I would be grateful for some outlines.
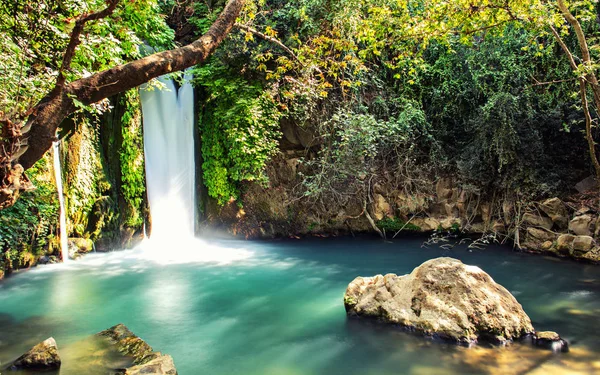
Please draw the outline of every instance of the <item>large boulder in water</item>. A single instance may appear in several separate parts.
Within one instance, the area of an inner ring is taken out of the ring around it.
[[[49,338],[44,341],[36,345],[26,353],[14,361],[11,368],[16,370],[25,369],[32,369],[45,370],[58,369],[61,365],[61,360],[58,351],[57,345],[54,338]]]
[[[480,340],[499,342],[515,339],[534,332],[530,319],[517,301],[505,288],[498,284],[486,273],[478,267],[465,265],[459,260],[445,257],[430,260],[417,267],[409,275],[399,276],[394,274],[380,275],[372,277],[358,277],[348,285],[344,298],[347,315],[374,318],[384,322],[402,325],[426,334],[463,343],[471,343]]]

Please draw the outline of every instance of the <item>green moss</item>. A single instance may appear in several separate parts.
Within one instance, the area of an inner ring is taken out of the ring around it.
[[[274,98],[269,91],[265,91],[259,82],[253,82],[236,76],[235,72],[215,64],[207,64],[195,70],[196,84],[202,87],[206,93],[203,112],[199,123],[202,140],[203,180],[208,190],[209,196],[215,198],[221,206],[240,197],[241,184],[246,181],[256,181],[263,184],[267,184],[267,177],[264,171],[266,164],[278,150],[278,140],[281,135],[279,129],[279,120],[281,116]]]
[[[357,304],[357,302],[353,297],[345,295],[344,298],[344,302],[345,306],[353,306]]]
[[[51,250],[50,246],[58,221],[58,201],[56,191],[52,178],[51,156],[47,155],[28,170],[27,174],[35,186],[36,190],[23,193],[13,206],[0,211],[0,270],[6,270],[15,269],[32,265],[38,257],[47,254]]]
[[[455,223],[452,224],[450,228],[450,232],[455,233],[459,233],[461,229],[460,226],[460,224],[455,222]]]
[[[317,228],[319,224],[316,222],[311,222],[308,226],[308,230],[311,231],[312,231],[316,228]]]
[[[127,204],[124,214],[124,224],[130,227],[139,229],[143,224],[143,206],[145,191],[145,169],[143,149],[143,140],[141,111],[139,95],[136,90],[129,90],[121,98],[121,105],[124,106],[125,110],[121,118],[122,142],[119,152],[119,156],[121,172],[121,193]]]
[[[401,230],[418,232],[422,229],[420,227],[411,223],[407,223],[399,218],[395,217],[393,218],[385,218],[381,220],[376,223],[377,227],[383,230],[387,231],[391,231],[395,232]]]
[[[68,232],[70,236],[83,237],[88,236],[89,219],[92,212],[94,203],[110,186],[104,169],[99,138],[98,129],[94,127],[90,118],[80,117],[75,120],[77,124],[75,133],[70,136],[65,144],[64,157],[62,162],[64,174],[65,200],[68,219]]]

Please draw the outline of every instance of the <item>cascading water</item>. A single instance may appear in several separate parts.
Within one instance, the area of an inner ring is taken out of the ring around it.
[[[171,79],[162,76],[159,80],[166,87],[161,89],[147,85],[141,87],[140,92],[142,104],[147,195],[152,221],[149,239],[142,246],[142,257],[165,264],[197,262],[215,262],[223,264],[251,257],[253,253],[245,249],[215,246],[194,237],[195,207],[195,166],[194,143],[194,100],[190,74],[185,74],[183,83],[178,90]]]
[[[60,210],[59,224],[60,228],[60,241],[62,261],[65,263],[69,261],[68,250],[68,243],[67,232],[66,217],[65,204],[63,190],[60,156],[60,141],[53,142],[53,156],[55,177],[59,200]]]
[[[147,192],[152,220],[152,224],[150,236],[153,242],[162,241],[172,242],[174,238],[179,240],[193,237],[195,216],[195,169],[193,136],[194,116],[194,107],[193,88],[190,82],[191,76],[185,73],[183,85],[177,89],[172,79],[160,76],[159,81],[167,87],[161,89],[147,85],[143,86],[140,91],[142,104],[144,135],[144,146],[146,169]]]

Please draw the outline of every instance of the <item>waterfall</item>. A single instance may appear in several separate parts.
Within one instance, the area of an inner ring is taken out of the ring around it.
[[[160,76],[159,81],[166,87],[161,89],[147,85],[142,86],[140,90],[142,106],[144,137],[144,146],[147,192],[152,221],[150,237],[152,241],[163,240],[171,242],[175,239],[191,238],[194,234],[195,208],[195,192],[194,123],[194,107],[193,88],[189,81],[191,77],[185,73],[183,85],[178,90],[172,79]]]
[[[166,77],[160,77],[159,82],[166,87],[160,90],[149,83],[140,87],[143,121],[147,196],[152,220],[149,240],[144,242],[140,249],[139,257],[150,260],[164,264],[171,264],[195,262],[216,262],[223,264],[251,257],[253,253],[245,249],[216,246],[204,240],[194,238],[195,209],[196,205],[195,197],[194,107],[193,88],[190,83],[191,76],[186,73],[181,87],[177,89],[173,81]]]
[[[59,227],[60,225],[60,242],[62,261],[65,263],[69,261],[66,217],[65,204],[63,190],[60,156],[60,141],[55,141],[53,144],[53,156],[55,177],[59,200],[60,210]]]

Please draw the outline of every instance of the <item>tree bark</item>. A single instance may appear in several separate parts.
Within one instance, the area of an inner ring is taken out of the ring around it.
[[[596,155],[595,142],[593,138],[592,129],[592,118],[590,113],[586,87],[587,86],[586,82],[584,78],[580,78],[580,94],[582,102],[582,107],[584,114],[585,119],[586,137],[588,144],[589,152],[593,166],[595,171],[596,177],[597,182],[600,182],[600,164]]]
[[[586,36],[580,23],[576,17],[572,14],[563,0],[558,0],[557,3],[559,9],[569,24],[575,32],[581,54],[582,65],[584,69],[580,78],[580,94],[585,118],[586,130],[586,137],[588,144],[590,158],[594,167],[597,182],[600,183],[600,163],[596,152],[595,143],[593,136],[593,123],[589,108],[589,103],[587,97],[587,85],[591,86],[595,107],[600,110],[600,85],[592,66],[592,61]],[[580,67],[576,64],[572,54],[556,30],[551,27],[553,33],[563,50],[567,54],[571,66],[576,73]]]
[[[13,165],[21,164],[25,170],[31,167],[34,163],[42,158],[46,151],[50,149],[59,125],[65,118],[76,110],[73,98],[85,104],[91,104],[111,96],[138,86],[162,75],[183,70],[189,67],[205,62],[232,29],[246,0],[230,0],[223,11],[205,35],[190,44],[173,50],[157,53],[138,60],[109,69],[56,88],[37,104],[25,127],[28,131],[22,136],[21,143],[26,144],[26,149],[18,159],[13,161]]]

